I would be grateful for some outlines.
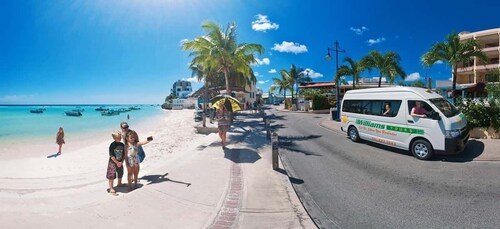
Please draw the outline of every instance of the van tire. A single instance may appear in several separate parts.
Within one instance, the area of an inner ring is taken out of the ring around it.
[[[431,144],[426,140],[420,139],[417,140],[412,143],[411,148],[411,152],[414,156],[415,157],[420,160],[428,160],[432,157],[433,153],[433,149]]]
[[[360,140],[359,133],[356,128],[357,127],[352,126],[350,128],[349,126],[348,133],[348,137],[354,142],[359,142]]]

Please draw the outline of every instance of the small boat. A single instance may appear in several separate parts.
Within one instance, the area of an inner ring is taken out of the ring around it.
[[[95,108],[95,111],[107,111],[110,109],[102,107],[97,107],[99,108]]]
[[[105,110],[107,111],[102,111],[101,114],[103,116],[110,116],[119,115],[120,113],[120,112],[113,110]]]
[[[43,113],[44,110],[42,109],[32,109],[31,108],[30,113]]]
[[[82,116],[82,113],[78,111],[74,111],[75,110],[71,111],[65,111],[65,114],[68,116]]]
[[[77,106],[77,108],[72,110],[73,111],[78,112],[82,112],[85,110],[82,108],[78,108]]]
[[[130,107],[127,109],[134,110],[139,110],[142,108],[135,106],[137,107]]]
[[[127,108],[121,108],[118,110],[120,113],[127,112],[131,111],[131,109]]]

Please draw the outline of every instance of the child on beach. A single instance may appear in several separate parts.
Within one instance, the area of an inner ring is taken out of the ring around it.
[[[56,138],[56,144],[60,145],[59,146],[59,149],[57,154],[61,154],[62,145],[65,144],[64,137],[64,131],[62,127],[60,127],[57,133]]]
[[[147,141],[139,142],[138,141],[136,136],[138,135],[134,132],[129,133],[131,134],[126,135],[128,139],[127,138],[126,153],[126,158],[128,185],[128,190],[131,191],[132,189],[131,182],[132,184],[132,175],[133,177],[134,185],[134,189],[137,187],[138,175],[140,168],[139,162],[140,163],[138,154],[139,152],[139,146],[145,145],[146,144],[153,140],[152,139],[151,137],[148,137]]]
[[[111,133],[114,140],[109,147],[109,158],[106,176],[108,180],[109,186],[109,192],[114,194],[117,192],[113,188],[114,179],[118,176],[118,186],[122,185],[123,169],[122,162],[124,158],[125,145],[121,141],[121,133],[118,131]]]

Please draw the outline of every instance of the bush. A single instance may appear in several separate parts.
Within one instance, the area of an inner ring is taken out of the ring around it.
[[[464,100],[459,102],[459,108],[465,116],[467,120],[469,128],[486,128],[491,127],[498,131],[500,128],[500,107],[493,101],[487,102],[484,100],[475,99],[473,100]]]
[[[313,98],[313,102],[312,109],[315,110],[327,109],[330,108],[330,104],[329,104],[326,96],[324,95],[314,95]]]

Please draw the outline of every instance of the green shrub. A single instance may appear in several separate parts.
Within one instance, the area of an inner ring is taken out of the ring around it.
[[[469,128],[487,128],[491,127],[496,130],[500,130],[500,107],[495,102],[491,102],[487,105],[483,102],[476,100],[477,101],[472,101],[463,101],[459,102],[459,108],[465,116],[467,120]]]
[[[327,109],[330,108],[330,104],[329,104],[326,96],[324,95],[314,95],[313,98],[313,102],[312,109],[315,110]]]

